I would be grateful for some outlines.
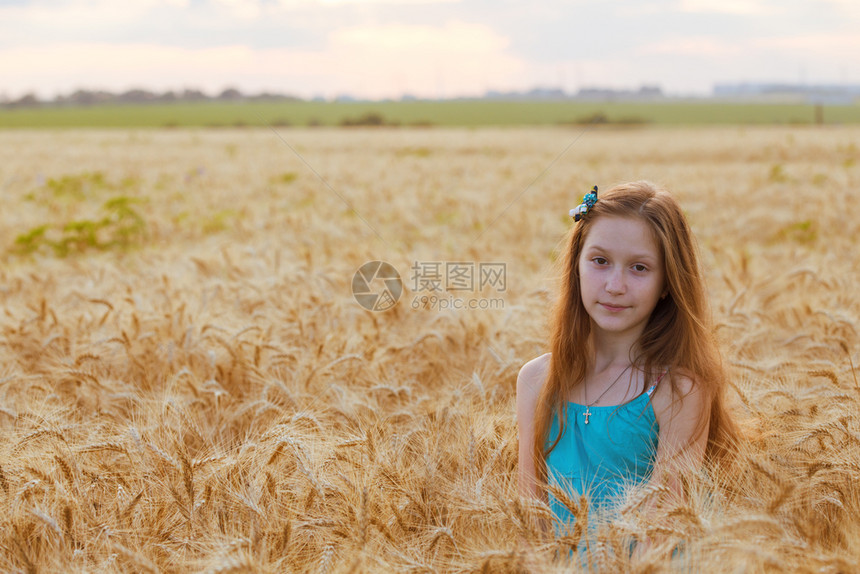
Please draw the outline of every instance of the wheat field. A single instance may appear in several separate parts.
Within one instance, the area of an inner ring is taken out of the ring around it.
[[[517,496],[516,374],[523,363],[546,350],[546,313],[556,291],[552,265],[569,222],[566,213],[591,186],[645,178],[664,185],[678,197],[698,238],[715,323],[732,383],[728,394],[746,433],[736,476],[700,476],[684,503],[665,506],[656,522],[643,522],[632,502],[617,521],[601,525],[586,557],[602,572],[850,572],[860,570],[860,294],[860,127],[718,127],[703,129],[310,129],[306,130],[0,131],[0,570],[7,572],[560,572],[580,569],[569,557],[572,538],[546,536],[538,525],[548,508]],[[502,301],[493,308],[444,309],[421,298],[415,267],[426,262],[503,263],[506,285],[443,294],[443,298]],[[353,275],[364,262],[384,260],[400,271],[405,289],[395,308],[374,313],[359,306],[351,292]],[[623,551],[626,539],[656,533],[666,540],[635,559]]]

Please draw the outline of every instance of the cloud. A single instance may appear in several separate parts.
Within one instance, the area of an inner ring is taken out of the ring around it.
[[[760,0],[680,0],[680,9],[682,12],[699,13],[715,13],[741,15],[762,15],[774,12],[775,8],[770,7],[767,2]]]
[[[830,55],[834,56],[838,54],[841,60],[846,63],[860,60],[860,34],[816,34],[810,35],[786,36],[754,39],[750,42],[754,47],[809,54],[815,54],[825,56]]]
[[[449,57],[459,54],[475,56],[486,55],[503,51],[509,44],[508,39],[500,36],[485,25],[459,22],[451,22],[441,27],[396,24],[377,26],[362,26],[337,30],[331,37],[333,46],[347,50],[360,50],[369,56],[391,58],[391,50],[406,50],[412,55],[422,56],[431,53],[439,57]]]
[[[439,27],[407,25],[358,26],[334,30],[321,50],[283,48],[255,49],[245,45],[192,48],[147,44],[80,43],[0,49],[0,77],[13,78],[17,85],[7,86],[21,93],[50,81],[49,91],[67,91],[82,86],[117,90],[137,86],[159,89],[191,87],[218,90],[228,85],[238,85],[250,90],[270,89],[306,96],[322,93],[329,96],[346,92],[363,97],[396,97],[405,92],[428,97],[483,93],[489,87],[517,87],[516,80],[526,66],[526,62],[507,53],[508,40],[484,25],[453,21]]]
[[[441,25],[453,18],[447,11],[462,0],[141,0],[131,0],[119,3],[111,0],[32,0],[23,4],[5,5],[0,1],[0,46],[44,45],[74,43],[159,44],[203,48],[221,45],[242,44],[258,48],[288,46],[318,48],[331,32],[344,27],[393,23],[416,25],[430,23]]]
[[[343,5],[347,4],[356,5],[372,5],[376,4],[399,5],[420,5],[443,4],[447,4],[460,2],[462,0],[318,0],[319,3],[325,5]],[[308,0],[298,0],[303,2],[308,3]],[[286,0],[288,4],[292,0]]]
[[[805,81],[825,83],[835,83],[842,82],[860,84],[860,35],[852,33],[840,34],[813,34],[753,39],[750,44],[753,52],[766,54],[769,59],[774,60],[786,68],[797,70]]]
[[[851,18],[860,18],[860,4],[855,0],[821,0],[821,4],[823,4],[825,8],[830,8]]]
[[[736,42],[709,36],[698,36],[694,37],[681,37],[663,40],[643,45],[637,49],[637,53],[644,55],[671,55],[684,54],[688,56],[715,57],[738,56],[744,53],[743,48]]]
[[[351,85],[383,85],[421,95],[450,95],[467,93],[480,94],[489,87],[511,84],[511,80],[526,67],[526,62],[507,53],[509,41],[485,25],[460,22],[451,22],[439,27],[394,24],[381,26],[368,26],[337,30],[331,37],[330,51],[338,56],[344,64],[340,72],[352,78]]]
[[[253,21],[259,19],[262,13],[261,4],[245,0],[213,0],[213,5],[218,9],[227,13],[231,17],[237,18],[244,20]]]
[[[27,46],[0,50],[0,76],[7,78],[6,87],[18,91],[35,90],[42,96],[82,87],[120,90],[135,87],[162,89],[169,87],[196,87],[201,85],[214,90],[213,79],[223,88],[223,79],[218,83],[222,70],[240,68],[252,59],[249,49],[239,46],[229,46],[194,50],[158,45],[136,44],[116,45],[105,43],[75,43],[44,46]]]
[[[149,16],[155,9],[181,10],[187,7],[189,0],[132,0],[120,3],[107,0],[69,0],[60,2],[40,1],[0,7],[0,45],[41,45],[68,40],[88,38],[92,41],[104,40],[112,37],[116,32],[134,24],[138,26],[150,24]]]

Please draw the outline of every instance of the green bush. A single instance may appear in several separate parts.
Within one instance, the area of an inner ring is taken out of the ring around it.
[[[103,217],[96,219],[82,219],[55,226],[43,224],[17,236],[12,252],[26,256],[43,250],[60,257],[84,253],[91,250],[126,249],[139,244],[145,238],[146,230],[145,220],[133,206],[141,200],[122,196],[111,199],[104,203],[101,210]]]

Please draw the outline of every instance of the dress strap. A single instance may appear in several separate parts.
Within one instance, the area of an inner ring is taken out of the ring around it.
[[[668,367],[662,374],[661,373],[655,382],[655,383],[650,386],[646,391],[646,394],[650,397],[653,393],[660,382],[665,376],[669,371]]]

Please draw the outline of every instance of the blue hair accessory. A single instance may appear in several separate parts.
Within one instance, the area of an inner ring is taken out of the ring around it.
[[[590,192],[584,196],[581,204],[575,208],[571,209],[569,213],[572,218],[577,222],[593,208],[597,201],[598,188],[595,184],[591,192]]]

